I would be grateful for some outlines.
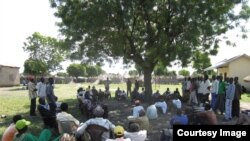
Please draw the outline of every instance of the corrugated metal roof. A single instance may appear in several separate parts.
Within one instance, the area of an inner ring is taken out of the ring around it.
[[[204,71],[213,70],[214,69],[223,67],[228,66],[229,63],[235,61],[233,60],[237,60],[237,59],[245,56],[246,57],[250,59],[250,56],[246,55],[247,54],[244,54],[240,55],[233,57],[229,59],[224,59],[224,60],[219,62],[216,64],[205,69],[204,70]]]

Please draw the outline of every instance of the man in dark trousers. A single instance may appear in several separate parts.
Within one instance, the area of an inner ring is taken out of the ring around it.
[[[48,80],[48,84],[46,88],[46,93],[47,103],[49,104],[50,110],[52,113],[56,114],[56,106],[57,108],[56,104],[57,98],[54,93],[54,84],[53,86],[54,82],[54,79],[50,77]]]
[[[131,79],[127,79],[127,83],[126,81],[127,87],[127,97],[130,96],[131,96],[131,88],[132,84],[130,80]]]

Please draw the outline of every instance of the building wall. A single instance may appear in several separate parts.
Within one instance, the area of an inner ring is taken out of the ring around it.
[[[218,75],[223,76],[224,79],[225,75],[228,76],[229,70],[229,68],[228,67],[224,67],[222,68],[218,68],[217,71]]]
[[[0,65],[0,87],[11,86],[15,86],[20,84],[19,68],[17,67],[4,66]]]
[[[234,61],[229,64],[229,71],[228,75],[229,77],[233,77],[238,76],[239,78],[239,83],[244,86],[249,90],[250,90],[250,83],[248,82],[244,82],[243,78],[249,75],[250,75],[250,58],[249,58],[245,56],[244,56]]]

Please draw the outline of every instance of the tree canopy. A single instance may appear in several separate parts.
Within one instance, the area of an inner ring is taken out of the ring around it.
[[[152,94],[151,79],[151,75],[156,65],[160,62],[165,66],[170,65],[171,61],[178,60],[183,67],[190,63],[194,52],[199,51],[203,53],[215,55],[219,47],[220,35],[224,34],[229,30],[238,27],[245,28],[240,24],[241,19],[248,19],[250,11],[247,3],[242,3],[242,11],[238,13],[233,10],[235,6],[240,3],[230,0],[148,0],[59,0],[51,0],[51,6],[57,9],[55,15],[61,19],[59,25],[61,33],[66,36],[66,40],[71,46],[67,49],[71,50],[72,57],[76,59],[85,59],[98,62],[111,57],[115,59],[123,56],[124,63],[132,61],[141,68],[144,74],[144,84],[147,97]],[[242,30],[244,33],[246,30]]]
[[[190,76],[190,72],[188,70],[184,69],[183,69],[179,71],[178,74],[186,77]]]
[[[30,74],[35,76],[39,75],[43,75],[46,74],[48,69],[46,63],[42,62],[44,61],[32,59],[27,59],[24,63],[24,74]]]
[[[45,63],[49,72],[53,72],[53,71],[62,69],[61,65],[59,64],[65,59],[66,55],[66,51],[63,49],[64,43],[62,40],[58,40],[55,38],[43,35],[38,32],[34,32],[31,36],[28,37],[26,42],[24,42],[24,48],[23,46],[24,51],[28,52],[29,54],[29,58],[35,60],[39,60]]]

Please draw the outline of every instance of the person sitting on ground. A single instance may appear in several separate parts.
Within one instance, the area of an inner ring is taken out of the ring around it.
[[[13,123],[10,124],[8,128],[4,131],[2,138],[2,141],[13,141],[14,138],[16,133],[17,133],[17,131],[15,127],[15,125],[17,121],[22,119],[22,116],[20,115],[15,115],[12,120],[13,120]]]
[[[199,124],[204,125],[216,125],[218,122],[216,115],[212,109],[210,104],[206,103],[208,104],[205,104],[205,111],[197,113],[197,116]]]
[[[122,92],[119,87],[118,87],[116,91],[115,92],[115,98],[118,100],[120,100],[120,93]]]
[[[139,112],[142,110],[144,110],[143,106],[140,105],[140,101],[138,100],[136,100],[135,103],[135,107],[133,109],[133,117],[139,117]]]
[[[152,96],[152,97],[154,101],[159,101],[159,98],[161,94],[160,95],[159,90],[157,90]]]
[[[189,124],[188,123],[188,119],[187,115],[182,114],[182,110],[181,109],[177,109],[176,113],[177,114],[173,116],[170,121],[170,125],[172,128],[173,124],[174,124],[178,122],[178,124],[185,125]]]
[[[146,88],[142,87],[141,92],[139,95],[139,100],[143,102],[145,101],[145,89]]]
[[[236,120],[236,125],[250,125],[250,115],[247,113],[241,113],[237,121]]]
[[[130,140],[132,141],[145,141],[147,137],[147,131],[145,130],[140,130],[140,128],[139,124],[135,123],[130,123],[132,124],[129,124],[128,132],[125,131],[124,136],[124,137],[132,139]]]
[[[91,89],[93,97],[93,101],[95,101],[99,100],[98,97],[98,92],[95,87],[96,86],[92,86],[92,91]]]
[[[147,107],[146,114],[149,120],[156,119],[158,118],[157,109],[153,101],[151,101],[149,102],[150,106]]]
[[[131,141],[131,139],[129,138],[124,138],[124,131],[125,131],[123,127],[118,125],[118,126],[115,127],[114,130],[115,139],[108,139],[105,141]]]
[[[93,118],[92,118],[83,123],[81,123],[77,130],[76,135],[77,139],[78,138],[85,132],[85,130],[88,126],[89,125],[93,124],[101,126],[105,128],[109,131],[107,132],[104,132],[102,135],[102,141],[104,141],[109,138],[110,132],[109,132],[111,130],[114,130],[115,126],[115,125],[111,123],[108,119],[104,119],[103,117],[104,111],[102,107],[100,106],[98,106],[94,109],[93,114],[97,117]]]
[[[62,111],[56,115],[56,120],[60,122],[65,121],[73,121],[77,127],[79,125],[79,121],[71,115],[72,114],[67,113],[68,109],[68,104],[66,103],[62,103],[61,105],[61,109]]]
[[[120,96],[119,97],[124,100],[128,99],[127,98],[127,95],[125,91],[123,90],[120,94]]]
[[[167,105],[165,101],[164,102],[164,97],[163,96],[159,96],[158,101],[155,102],[155,106],[158,108],[159,107],[162,111],[162,112],[164,115],[167,111]]]
[[[45,100],[41,98],[39,98],[39,105],[37,107],[38,112],[39,112],[42,117],[44,124],[44,128],[50,128],[57,129],[56,118],[56,117],[53,112],[52,113],[49,109],[49,105],[45,103]]]
[[[173,98],[172,103],[173,104],[175,109],[181,109],[182,107],[182,103],[180,99],[179,100],[177,96],[174,96],[174,100]]]
[[[168,87],[167,89],[163,94],[164,97],[168,100],[168,99],[171,94],[170,89]]]
[[[136,118],[132,117],[128,117],[129,124],[130,123],[138,123],[140,127],[140,129],[149,131],[149,120],[147,116],[146,115],[145,111],[143,110],[142,109],[139,113],[139,117]]]
[[[16,128],[18,132],[15,137],[14,140],[15,141],[37,141],[38,139],[38,138],[30,133],[27,133],[28,129],[29,124],[30,126],[30,121],[24,120],[26,119],[20,119],[22,120],[18,120],[16,123]]]
[[[99,101],[103,101],[104,96],[105,96],[104,92],[100,89],[99,88],[98,95],[98,99]]]
[[[133,102],[140,99],[140,95],[138,91],[138,89],[134,88],[134,89],[131,94],[131,102]]]

